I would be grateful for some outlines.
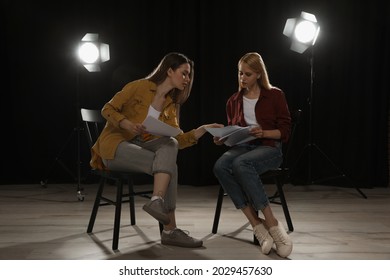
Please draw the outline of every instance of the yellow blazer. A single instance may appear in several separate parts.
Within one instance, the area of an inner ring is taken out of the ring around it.
[[[154,97],[156,90],[156,84],[145,79],[141,79],[129,83],[120,91],[114,95],[112,99],[103,106],[102,111],[102,115],[107,121],[105,126],[96,142],[91,149],[92,157],[90,162],[91,168],[103,169],[105,168],[101,159],[109,160],[114,158],[117,147],[123,141],[128,141],[135,137],[132,133],[119,127],[119,122],[125,118],[134,123],[142,123],[147,115],[149,107]],[[159,119],[164,122],[174,127],[179,128],[175,105],[169,95],[165,102]],[[181,132],[176,138],[179,144],[179,148],[182,149],[198,143],[193,130],[185,133]]]

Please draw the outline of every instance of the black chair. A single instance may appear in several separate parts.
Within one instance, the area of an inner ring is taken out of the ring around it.
[[[283,157],[284,157],[282,165],[278,169],[272,170],[260,175],[260,178],[264,181],[272,180],[275,184],[277,188],[275,192],[272,196],[269,196],[270,203],[282,205],[283,210],[288,227],[289,231],[292,232],[294,230],[292,221],[287,204],[283,188],[289,177],[289,168],[287,167],[289,151],[290,151],[295,133],[296,128],[300,120],[301,110],[295,110],[291,112],[292,124],[292,128],[290,138],[287,144],[283,144]],[[220,185],[217,202],[213,224],[212,231],[213,235],[217,233],[219,222],[222,206],[224,196],[228,196]],[[254,235],[254,242],[258,243],[256,238]]]
[[[132,172],[127,172],[104,170],[92,169],[91,172],[100,177],[100,181],[88,226],[87,233],[92,233],[98,210],[100,206],[111,205],[115,206],[114,226],[112,247],[113,251],[118,249],[119,235],[122,203],[129,202],[130,210],[130,225],[136,225],[135,210],[135,196],[140,196],[150,198],[150,194],[154,191],[150,190],[140,191],[134,191],[134,176],[146,175],[142,173]],[[84,123],[90,149],[96,141],[102,130],[106,121],[102,116],[100,110],[94,110],[82,108],[81,113],[82,119]],[[110,181],[115,182],[116,190],[116,196],[115,200],[108,198],[103,192],[106,186]],[[123,193],[123,185],[127,183],[128,187],[128,193]],[[160,234],[163,228],[163,224],[159,223]]]

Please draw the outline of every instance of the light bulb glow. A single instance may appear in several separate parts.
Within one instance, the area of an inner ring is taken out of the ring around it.
[[[85,63],[94,63],[98,60],[100,53],[99,55],[99,50],[97,46],[94,44],[90,42],[86,42],[81,45],[79,49],[79,58]]]
[[[307,43],[311,42],[315,39],[318,34],[316,25],[313,22],[309,21],[301,21],[301,22],[297,24],[295,29],[294,34],[297,40],[302,43]]]

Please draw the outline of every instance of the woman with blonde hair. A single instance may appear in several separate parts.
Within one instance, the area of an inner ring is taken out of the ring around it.
[[[226,106],[228,125],[253,126],[250,132],[255,139],[232,147],[217,160],[214,166],[214,173],[223,188],[232,200],[237,209],[241,209],[251,225],[254,233],[260,244],[262,253],[268,254],[275,243],[277,254],[283,257],[289,256],[292,250],[292,241],[282,225],[273,214],[270,203],[259,175],[269,170],[279,167],[282,162],[282,143],[288,140],[291,128],[291,118],[285,96],[282,90],[270,84],[266,68],[262,58],[258,53],[252,52],[244,55],[238,62],[238,92],[234,93],[228,100]],[[214,142],[218,145],[222,145],[225,141],[220,141],[218,137],[214,137]],[[264,219],[258,217],[257,211],[262,211]]]

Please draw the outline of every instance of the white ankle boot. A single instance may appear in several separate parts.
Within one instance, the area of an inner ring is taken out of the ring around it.
[[[266,229],[262,223],[259,224],[253,227],[253,231],[260,244],[261,250],[263,254],[269,254],[270,251],[273,245],[274,241],[267,229]]]
[[[269,233],[272,237],[274,241],[276,246],[276,250],[278,255],[284,258],[290,255],[292,251],[293,245],[291,239],[282,225],[278,220],[278,225],[274,226],[269,229]]]

